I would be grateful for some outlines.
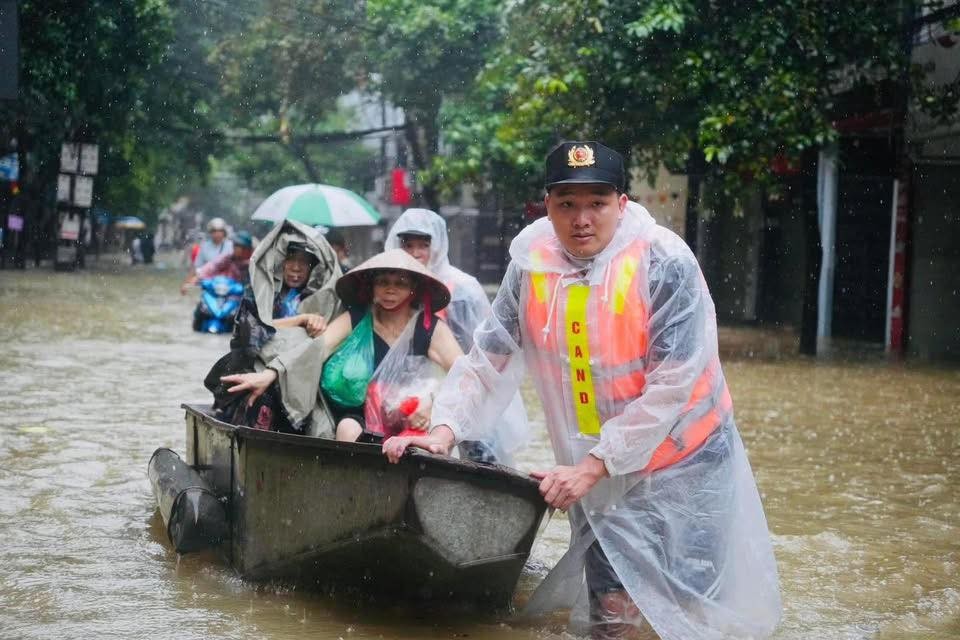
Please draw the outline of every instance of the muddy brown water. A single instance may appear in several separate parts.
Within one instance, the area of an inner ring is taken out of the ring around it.
[[[547,638],[563,636],[563,615],[532,624],[478,616],[443,617],[431,611],[340,601],[275,584],[260,585],[243,582],[212,554],[178,557],[166,542],[146,476],[148,457],[158,445],[184,452],[182,401],[207,402],[201,380],[212,362],[227,349],[227,337],[192,334],[188,325],[194,297],[181,298],[176,290],[183,273],[178,267],[131,267],[104,259],[83,273],[54,273],[46,269],[0,273],[0,638],[238,638],[380,639],[385,638]],[[823,361],[795,358],[767,360],[726,359],[724,366],[734,397],[738,421],[764,501],[779,564],[785,612],[776,639],[917,638],[935,640],[960,637],[960,370],[895,364],[869,356]],[[548,566],[562,555],[567,539],[567,524],[557,515],[534,547],[534,566]],[[517,464],[525,470],[549,466],[552,459],[535,397],[525,389],[538,437]],[[521,596],[537,583],[533,570],[521,578]]]

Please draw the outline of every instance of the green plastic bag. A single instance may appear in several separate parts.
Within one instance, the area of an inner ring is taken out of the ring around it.
[[[336,403],[344,407],[355,407],[363,405],[366,397],[367,388],[374,370],[374,354],[372,320],[372,315],[368,312],[339,347],[324,364],[321,375],[321,387],[328,397]]]

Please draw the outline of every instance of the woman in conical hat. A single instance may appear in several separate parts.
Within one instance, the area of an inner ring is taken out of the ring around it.
[[[384,390],[408,382],[399,378],[415,374],[421,376],[427,364],[447,371],[462,352],[449,326],[435,315],[449,303],[450,291],[419,262],[399,248],[376,255],[352,270],[337,281],[336,292],[349,310],[335,319],[318,338],[323,340],[326,354],[331,355],[324,367],[333,362],[339,348],[356,331],[364,331],[363,326],[371,327],[373,380],[380,383],[369,387],[378,391],[377,403],[382,402]],[[428,427],[432,398],[423,397],[407,403],[401,420],[397,421],[397,407],[367,406],[339,401],[335,392],[336,380],[325,373],[320,384],[334,412],[337,440],[355,441],[364,431],[368,417],[373,417],[376,424],[375,433],[382,435],[408,428],[424,430]],[[250,391],[253,400],[277,379],[277,372],[268,368],[261,372],[223,377],[224,382],[235,383],[230,392]],[[394,420],[383,419],[387,412]],[[357,339],[348,343],[353,347]]]

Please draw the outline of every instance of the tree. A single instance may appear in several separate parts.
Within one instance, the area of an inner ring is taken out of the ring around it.
[[[711,0],[649,0],[641,4],[624,0],[572,0],[563,3],[529,0],[511,6],[502,43],[481,77],[481,94],[497,109],[485,112],[480,108],[447,111],[453,149],[445,162],[449,171],[461,177],[497,175],[512,164],[519,175],[529,174],[530,158],[539,159],[558,138],[600,138],[627,152],[632,163],[653,172],[661,162],[671,167],[695,167],[719,197],[714,205],[734,207],[736,195],[746,189],[776,186],[778,178],[770,168],[776,163],[802,164],[809,173],[818,149],[837,140],[838,98],[845,90],[892,85],[905,95],[909,60],[905,43],[907,22],[919,3],[858,0],[836,3],[799,0],[724,3]],[[815,198],[804,199],[809,243],[818,243]],[[925,100],[954,113],[958,91],[953,87]],[[815,302],[820,253],[811,252],[807,298]],[[804,335],[814,328],[804,321]]]
[[[629,152],[636,152],[635,162],[652,169],[660,162],[683,167],[692,155],[703,154],[707,170],[737,183],[767,177],[771,159],[782,154],[797,158],[805,150],[837,139],[831,120],[837,84],[874,82],[879,74],[896,78],[905,63],[901,43],[902,8],[899,4],[857,0],[837,4],[798,0],[776,3],[718,3],[707,0],[652,0],[641,5],[626,1],[574,0],[563,3],[532,1],[518,3],[511,10],[503,45],[488,70],[488,80],[499,87],[507,110],[487,116],[499,121],[498,131],[522,136],[524,131],[551,128],[555,138],[587,135],[600,137]],[[553,142],[532,139],[523,146],[537,156]],[[495,154],[472,150],[469,155],[491,157]],[[476,140],[482,149],[489,139]]]
[[[19,99],[0,106],[0,140],[15,140],[21,153],[23,190],[28,200],[28,227],[35,240],[35,250],[48,239],[53,221],[48,214],[57,177],[60,143],[68,139],[86,139],[100,144],[100,169],[95,182],[95,201],[103,207],[144,216],[150,222],[178,173],[187,180],[204,174],[207,150],[191,131],[202,117],[202,86],[195,82],[194,73],[184,69],[186,58],[177,54],[177,43],[195,43],[182,31],[190,26],[181,8],[163,0],[120,0],[46,1],[22,0],[19,4],[21,31],[21,83]]]
[[[467,94],[472,87],[475,76],[485,63],[492,45],[497,42],[503,3],[492,0],[366,0],[367,21],[364,47],[359,63],[369,79],[392,104],[403,109],[407,120],[406,138],[426,203],[434,209],[439,207],[439,186],[443,178],[434,169],[434,161],[440,150],[440,111],[445,102]]]
[[[210,60],[221,69],[222,103],[232,125],[248,132],[264,132],[278,135],[285,149],[302,163],[310,182],[329,181],[319,169],[302,136],[323,131],[337,111],[337,100],[352,89],[354,83],[346,59],[359,48],[359,31],[362,15],[353,2],[342,0],[266,0],[244,4],[247,27],[223,38],[214,49]]]

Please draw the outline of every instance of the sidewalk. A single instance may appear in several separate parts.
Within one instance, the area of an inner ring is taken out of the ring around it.
[[[718,344],[719,352],[722,358],[749,358],[776,359],[798,355],[799,343],[799,334],[791,327],[776,328],[770,327],[740,326],[718,326]]]

